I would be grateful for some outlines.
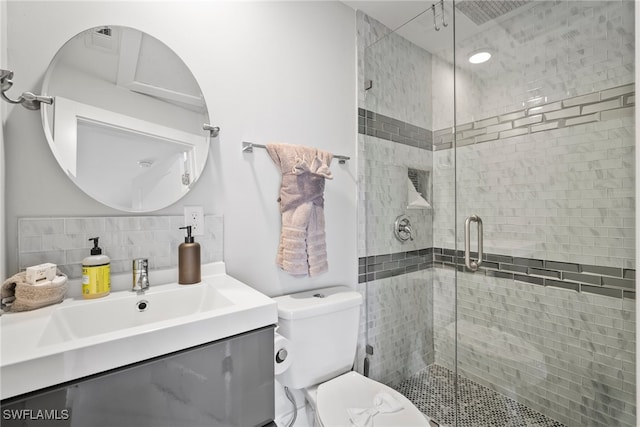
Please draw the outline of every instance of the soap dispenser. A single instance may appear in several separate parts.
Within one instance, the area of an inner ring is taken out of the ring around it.
[[[94,246],[90,252],[90,256],[85,257],[82,262],[82,294],[84,299],[91,299],[105,296],[110,293],[110,258],[102,253],[102,249],[98,245],[99,237],[95,237],[87,240],[93,241]]]
[[[178,284],[193,284],[201,282],[201,255],[200,244],[194,241],[194,237],[192,235],[192,226],[179,227],[179,229],[187,229],[187,235],[185,238],[185,242],[180,244],[178,250]]]

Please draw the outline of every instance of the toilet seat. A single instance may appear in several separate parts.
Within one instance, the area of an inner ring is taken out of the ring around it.
[[[373,426],[378,427],[386,426],[391,427],[429,427],[430,425],[425,417],[412,402],[400,393],[385,385],[370,379],[356,372],[349,372],[340,376],[321,384],[317,387],[316,402],[316,418],[326,427],[343,427],[352,426],[347,409],[352,408],[369,408],[373,406],[374,398],[380,392],[387,393],[402,404],[403,409],[393,413],[383,413],[375,415]]]

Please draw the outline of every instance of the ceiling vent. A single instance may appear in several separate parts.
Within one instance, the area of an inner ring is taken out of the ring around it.
[[[112,35],[112,29],[109,27],[102,27],[98,29],[97,28],[96,33],[97,33],[107,37],[111,37]]]
[[[98,27],[98,28],[91,30],[85,41],[87,47],[88,47],[108,52],[116,52],[118,47],[118,41],[117,32],[111,27]]]
[[[514,10],[531,2],[533,0],[494,0],[490,1],[486,0],[467,0],[465,1],[457,2],[455,6],[458,11],[462,13],[470,19],[474,23],[479,26],[502,16]]]

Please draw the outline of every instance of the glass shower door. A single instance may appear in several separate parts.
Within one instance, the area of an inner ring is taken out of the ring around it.
[[[455,242],[444,242],[443,253],[452,248],[457,273],[441,272],[456,283],[456,331],[433,333],[437,342],[455,343],[457,376],[456,426],[564,425],[569,426],[635,426],[635,170],[634,1],[531,1],[493,2],[460,1],[455,3],[455,127],[434,130],[434,191],[439,192],[439,178],[455,174]],[[470,63],[472,54],[487,51],[492,57],[485,63]],[[454,135],[454,150],[437,148],[445,143],[438,135]],[[440,227],[436,208],[434,230]]]
[[[359,158],[360,290],[366,297],[359,351],[362,371],[372,378],[395,388],[407,396],[425,415],[438,422],[455,422],[455,282],[434,268],[434,253],[442,267],[442,239],[450,243],[449,249],[454,247],[455,216],[453,212],[455,177],[450,168],[446,169],[449,181],[440,185],[447,193],[435,193],[434,184],[446,163],[451,164],[452,139],[449,131],[449,153],[437,169],[433,147],[435,128],[453,126],[453,74],[438,80],[433,79],[434,68],[442,62],[450,71],[453,60],[453,25],[450,5],[441,2],[435,6],[416,1],[415,15],[401,27],[390,29],[373,18],[358,11],[359,65],[360,99]],[[439,334],[449,334],[450,340],[435,340]],[[455,272],[453,265],[447,265],[447,272]],[[437,218],[441,227],[434,227]]]
[[[430,77],[430,55],[373,18],[358,12],[359,41],[361,50],[360,131],[359,139],[360,177],[360,275],[362,291],[367,297],[361,351],[366,357],[369,377],[386,384],[396,386],[433,361],[433,351],[431,310],[427,309],[431,302],[432,209],[430,204],[432,175]]]

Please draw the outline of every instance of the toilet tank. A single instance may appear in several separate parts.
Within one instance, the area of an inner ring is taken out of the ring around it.
[[[276,377],[281,384],[293,389],[300,389],[326,381],[350,370],[354,362],[357,344],[362,296],[357,292],[345,286],[335,286],[276,297],[279,319],[277,332],[290,341],[292,363],[289,369]]]

